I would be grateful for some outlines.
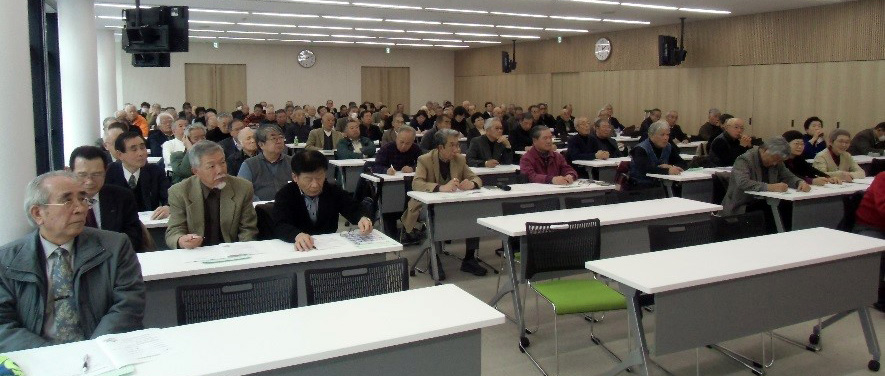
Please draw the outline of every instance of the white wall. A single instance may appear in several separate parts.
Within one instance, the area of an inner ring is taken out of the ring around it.
[[[220,49],[214,49],[211,44],[191,40],[189,53],[173,53],[170,68],[136,68],[131,66],[131,55],[124,53],[120,54],[121,63],[117,73],[122,77],[122,83],[118,90],[122,99],[120,106],[125,102],[138,103],[144,101],[174,106],[178,109],[185,100],[184,63],[247,64],[247,101],[249,106],[262,101],[275,104],[278,109],[289,99],[299,104],[325,104],[326,99],[332,99],[337,107],[351,101],[361,102],[361,66],[410,67],[410,112],[414,112],[428,100],[439,101],[454,99],[454,54],[452,50],[430,49],[392,49],[391,54],[385,54],[383,46],[374,48],[313,46],[307,47],[316,53],[318,63],[308,70],[298,65],[296,55],[306,46],[294,44],[241,44],[220,42]]]

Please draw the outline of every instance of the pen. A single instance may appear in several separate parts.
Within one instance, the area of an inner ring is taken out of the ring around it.
[[[87,354],[85,354],[83,358],[82,371],[83,374],[87,373],[89,370],[89,355]]]

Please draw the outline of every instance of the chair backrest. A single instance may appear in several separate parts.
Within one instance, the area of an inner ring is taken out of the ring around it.
[[[559,197],[552,197],[533,201],[513,202],[502,202],[502,215],[510,215],[530,213],[545,211],[557,210],[560,209]]]
[[[709,220],[669,225],[648,225],[648,231],[650,250],[653,252],[668,249],[678,248],[712,243],[717,241],[713,230],[714,226],[713,221]]]
[[[152,235],[143,223],[139,222],[140,224],[142,236],[142,241],[140,245],[140,252],[148,252],[157,250],[157,247]]]
[[[608,195],[601,195],[603,196],[580,197],[564,197],[564,205],[566,209],[578,208],[583,207],[588,207],[600,205],[604,205],[609,203]]]
[[[176,287],[176,301],[178,324],[181,325],[273,311],[292,308],[297,306],[296,283],[294,273],[276,276],[231,282],[183,286]]]
[[[272,212],[273,214],[274,203],[270,202],[257,205],[255,208],[257,220],[257,227],[258,231],[257,240],[269,240],[274,238],[273,221]]]
[[[404,258],[355,266],[321,269],[305,270],[307,305],[319,304],[408,290],[408,260]]]
[[[541,273],[574,270],[584,270],[586,261],[599,260],[601,246],[600,223],[599,219],[588,219],[572,222],[542,223],[526,222],[526,239],[527,249],[522,250],[522,260],[525,264],[525,278],[531,280],[536,274]]]
[[[714,233],[715,231],[716,241],[726,241],[765,235],[767,234],[765,213],[762,211],[754,211],[741,214],[726,216],[711,216],[715,226]]]
[[[610,198],[612,203],[616,202],[619,203],[632,202],[656,199],[666,198],[666,193],[662,187],[653,187],[649,188],[633,189],[613,193]]]

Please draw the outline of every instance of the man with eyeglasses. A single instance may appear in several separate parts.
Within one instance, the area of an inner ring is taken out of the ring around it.
[[[145,303],[145,290],[139,263],[128,237],[122,234],[85,227],[89,202],[88,194],[74,174],[67,171],[54,171],[36,177],[27,185],[24,209],[28,220],[35,230],[19,239],[0,247],[0,353],[91,339],[107,334],[120,333],[142,329]]]
[[[284,153],[286,147],[282,130],[276,124],[263,124],[256,132],[255,137],[261,151],[255,156],[245,160],[239,170],[237,176],[252,182],[254,189],[254,200],[259,201],[266,201],[273,200],[277,192],[291,180],[291,157]]]
[[[90,146],[81,146],[72,151],[69,161],[69,167],[83,187],[91,201],[92,206],[86,211],[86,226],[111,231],[123,233],[128,236],[136,253],[142,251],[143,240],[137,205],[135,197],[131,191],[121,187],[105,184],[106,169],[109,162],[105,154],[98,147]]]

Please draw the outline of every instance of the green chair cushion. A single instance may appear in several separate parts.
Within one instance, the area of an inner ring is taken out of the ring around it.
[[[617,291],[597,280],[577,279],[560,279],[530,284],[534,290],[551,302],[554,306],[557,315],[595,312],[626,309],[626,298]]]
[[[515,252],[514,255],[514,260],[517,261],[521,261],[521,252]]]

